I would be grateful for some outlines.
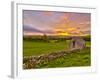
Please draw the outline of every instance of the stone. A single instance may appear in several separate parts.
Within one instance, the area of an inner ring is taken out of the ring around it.
[[[80,37],[72,37],[70,45],[70,49],[72,50],[79,49],[79,50],[85,48],[86,47],[85,40]]]

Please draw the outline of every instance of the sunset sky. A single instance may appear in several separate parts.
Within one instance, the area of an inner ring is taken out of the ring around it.
[[[23,27],[24,35],[44,35],[42,34],[51,35],[56,35],[71,36],[76,35],[80,36],[82,35],[86,35],[90,34],[91,22],[91,14],[89,13],[83,13],[67,12],[63,12],[47,11],[40,11],[28,10],[24,10],[23,13]]]

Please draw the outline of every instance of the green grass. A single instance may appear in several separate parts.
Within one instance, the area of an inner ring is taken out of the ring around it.
[[[28,41],[24,41],[23,44],[23,52],[24,56],[32,56],[36,55],[34,56],[44,54],[48,54],[52,52],[61,51],[66,50],[68,48],[69,40],[65,42],[65,41],[55,43],[51,42],[40,42]]]
[[[41,42],[37,41],[39,42],[29,41],[24,40],[23,43],[23,55],[26,56],[35,56],[43,54],[48,54],[53,52],[67,50],[69,47],[69,42],[71,41],[67,40],[66,42],[64,41],[57,42],[55,43],[54,41],[48,42]],[[90,43],[88,40],[86,43],[87,47],[91,46],[90,45]]]
[[[77,67],[82,66],[90,66],[91,60],[90,44],[91,45],[90,41],[86,41],[86,46],[89,47],[82,50],[74,52],[71,53],[66,56],[59,58],[56,59],[52,61],[42,63],[42,64],[37,65],[36,69],[37,68],[48,68],[63,67],[72,67],[79,66]],[[69,40],[57,42],[53,41],[47,42],[42,42],[38,41],[34,42],[35,41],[30,41],[24,40],[23,43],[23,56],[37,56],[39,55],[52,53],[54,52],[67,50],[69,47],[70,40],[69,42]]]
[[[91,45],[90,41],[86,41],[86,46],[88,47],[92,46]]]
[[[73,52],[69,54],[68,55],[61,58],[56,59],[52,61],[43,63],[43,64],[38,65],[37,69],[38,68],[49,68],[62,67],[75,67],[79,66],[77,67],[82,66],[90,66],[91,61],[90,56],[90,48],[86,48],[80,51]]]

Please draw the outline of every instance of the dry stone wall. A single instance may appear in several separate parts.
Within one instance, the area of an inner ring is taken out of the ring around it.
[[[26,57],[23,58],[23,68],[26,69],[31,69],[36,68],[39,64],[43,64],[44,62],[48,62],[55,59],[62,57],[76,51],[78,50],[72,50],[70,51],[61,51],[53,53],[51,53],[47,55],[34,56]]]

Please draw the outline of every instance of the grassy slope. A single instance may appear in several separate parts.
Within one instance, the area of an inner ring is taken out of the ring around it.
[[[90,66],[91,61],[90,63],[91,59],[90,58],[90,48],[85,48],[87,49],[83,49],[83,50],[72,53],[69,54],[69,55],[62,57],[64,58],[59,58],[55,60],[49,62],[45,62],[45,63],[38,66],[37,68],[48,68],[61,67],[69,67],[82,66]]]

